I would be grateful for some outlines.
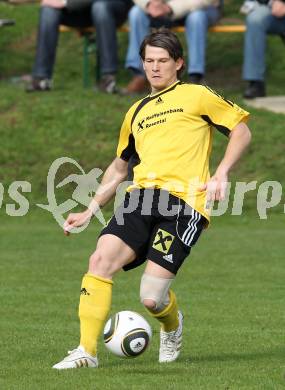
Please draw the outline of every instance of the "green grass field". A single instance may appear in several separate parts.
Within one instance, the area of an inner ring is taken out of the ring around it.
[[[0,7],[1,17],[14,18],[17,26],[0,30],[0,184],[0,252],[0,275],[1,285],[0,328],[1,340],[0,390],[140,389],[245,390],[274,390],[285,389],[285,350],[284,333],[285,325],[284,208],[284,189],[280,205],[268,210],[268,220],[260,220],[256,208],[257,190],[246,194],[242,216],[214,217],[212,226],[203,236],[175,281],[174,288],[185,316],[184,348],[179,361],[166,366],[158,365],[158,325],[151,319],[154,335],[149,351],[135,360],[121,360],[108,353],[101,340],[99,348],[100,369],[54,372],[50,367],[65,356],[67,350],[77,346],[79,325],[77,311],[81,278],[86,270],[89,256],[95,248],[100,225],[96,221],[83,233],[66,238],[50,214],[35,207],[35,203],[46,203],[46,177],[50,166],[56,158],[67,156],[79,162],[87,173],[94,167],[105,169],[115,152],[119,127],[125,112],[136,98],[107,96],[82,87],[82,43],[74,34],[65,34],[60,37],[55,74],[55,88],[52,93],[26,95],[20,77],[31,71],[34,54],[38,9],[36,5],[13,7],[2,1]],[[277,181],[285,186],[284,116],[251,108],[252,119],[249,124],[253,134],[252,143],[247,154],[233,172],[232,181],[257,181],[257,189],[266,180]],[[247,109],[241,97],[242,34],[210,34],[207,61],[207,79],[210,86]],[[114,287],[113,312],[126,309],[135,310],[146,315],[139,301],[139,282],[143,267],[134,271],[118,275]],[[284,94],[284,46],[277,36],[268,40],[268,94]],[[25,180],[31,183],[31,193],[25,194],[31,207],[25,217],[8,217],[6,211],[6,203],[14,203],[7,191],[14,180]],[[120,34],[120,70],[118,80],[120,85],[126,85],[129,75],[123,68],[127,39],[126,34]],[[217,165],[225,147],[225,138],[217,134],[213,147],[212,170]],[[230,0],[226,3],[226,16],[235,16],[241,2]],[[67,186],[58,195],[59,202],[70,198],[74,187]],[[73,170],[64,166],[59,173],[58,180],[65,178]]]
[[[54,372],[50,367],[78,343],[78,330],[77,307],[81,278],[86,269],[88,258],[94,247],[99,227],[95,222],[83,233],[66,238],[52,219],[37,211],[22,219],[4,217],[0,226],[1,244],[1,371],[3,375],[0,389],[9,389],[149,389],[229,389],[233,390],[246,389],[281,389],[285,387],[284,332],[285,320],[284,316],[285,272],[283,261],[283,221],[274,215],[266,221],[259,221],[255,218],[226,217],[214,219],[213,228],[205,233],[175,281],[174,288],[178,295],[181,308],[185,315],[184,347],[178,362],[162,367],[158,362],[158,324],[150,319],[154,332],[152,343],[144,355],[133,360],[127,360],[114,357],[107,351],[101,341],[99,346],[100,368],[96,370],[80,370],[64,372]],[[127,309],[135,310],[146,316],[138,298],[139,281],[143,268],[119,274],[115,280],[112,312]]]

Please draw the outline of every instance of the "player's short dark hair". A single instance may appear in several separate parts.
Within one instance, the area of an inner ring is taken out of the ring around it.
[[[145,58],[145,50],[147,45],[162,48],[166,50],[169,54],[171,58],[173,58],[176,62],[179,58],[183,58],[183,48],[176,34],[168,29],[164,28],[160,28],[146,36],[141,44],[139,54],[143,61]],[[183,64],[182,68],[178,72],[178,77],[184,72],[185,65]]]

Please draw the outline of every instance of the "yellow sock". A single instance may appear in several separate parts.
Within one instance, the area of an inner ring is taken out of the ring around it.
[[[148,310],[148,311],[152,317],[156,318],[161,324],[162,330],[166,332],[169,332],[177,329],[179,325],[178,314],[178,309],[176,297],[175,293],[171,290],[169,290],[169,297],[170,301],[168,305],[162,311],[158,313],[154,313]]]
[[[86,273],[84,276],[82,282],[79,307],[80,329],[81,336],[80,341],[80,345],[83,346],[88,353],[95,356],[97,351],[97,341],[103,328],[111,306],[112,287],[113,283],[112,280],[105,279],[101,277]]]

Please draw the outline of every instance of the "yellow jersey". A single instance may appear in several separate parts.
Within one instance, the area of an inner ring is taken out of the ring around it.
[[[127,113],[121,128],[117,152],[117,156],[127,161],[137,152],[139,163],[134,168],[133,184],[128,187],[127,191],[137,188],[160,188],[168,191],[173,195],[181,199],[209,220],[209,213],[205,207],[206,191],[199,192],[198,188],[209,180],[210,175],[209,168],[209,160],[212,144],[213,131],[214,127],[226,135],[239,123],[248,119],[249,113],[230,101],[225,99],[206,86],[185,83],[178,81],[165,89],[155,94],[148,96],[134,104]]]

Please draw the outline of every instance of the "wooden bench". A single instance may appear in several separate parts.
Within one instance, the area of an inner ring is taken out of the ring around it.
[[[75,28],[62,25],[60,27],[60,32],[76,32],[79,36],[83,38],[83,86],[88,87],[90,83],[89,74],[89,53],[96,53],[96,61],[98,65],[99,59],[98,53],[96,48],[95,33],[95,27],[79,28]],[[212,33],[241,33],[245,32],[246,28],[242,20],[238,19],[228,18],[222,18],[218,24],[210,27],[208,31]],[[181,33],[185,32],[185,28],[182,26],[172,28],[172,32]],[[129,28],[127,25],[123,25],[117,31],[126,33],[129,32]],[[96,66],[96,79],[98,80],[100,77],[100,73],[99,66]]]

